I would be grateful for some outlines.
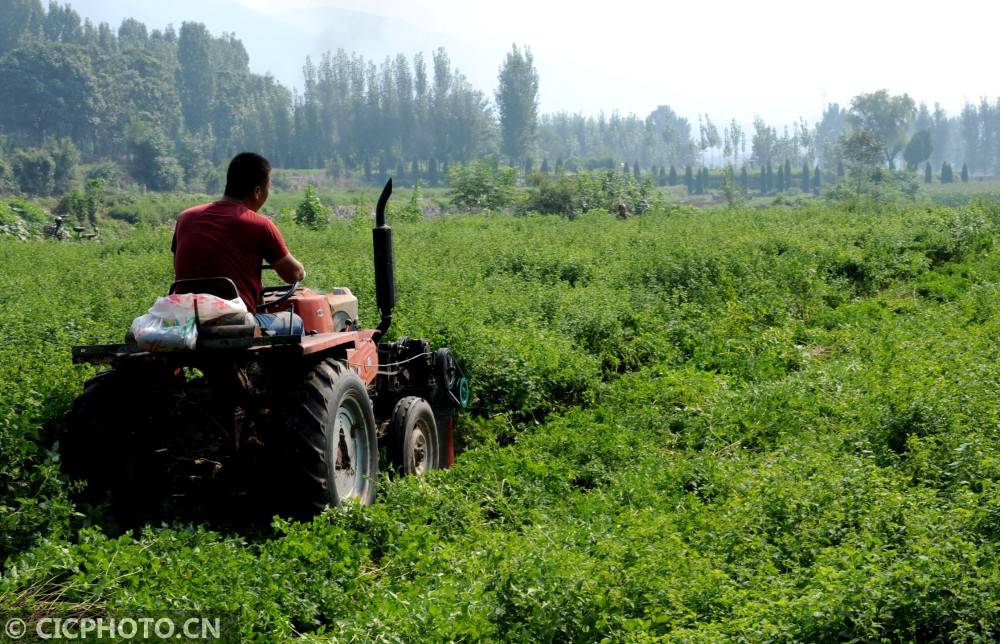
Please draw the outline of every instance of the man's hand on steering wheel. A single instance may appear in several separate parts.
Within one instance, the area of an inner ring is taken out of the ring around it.
[[[283,303],[293,295],[298,287],[300,280],[294,280],[291,284],[287,285],[267,286],[261,289],[261,300],[257,305],[262,308],[271,308]],[[273,265],[264,264],[261,270],[274,270],[280,273]],[[265,297],[276,293],[281,293],[273,300],[267,301]],[[280,261],[285,261],[292,256],[288,255]]]
[[[290,285],[286,285],[268,286],[261,289],[261,301],[257,305],[262,308],[271,308],[284,302],[292,296],[298,288],[299,282],[295,282]],[[266,296],[275,293],[281,293],[276,299],[269,301],[266,300]]]

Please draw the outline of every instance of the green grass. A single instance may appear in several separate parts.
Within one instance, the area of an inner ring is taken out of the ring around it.
[[[71,344],[116,340],[170,280],[169,232],[152,230],[100,245],[2,241],[0,348],[0,549],[7,563],[0,581],[0,607],[28,609],[239,609],[243,638],[267,640],[301,633],[362,641],[512,640],[516,641],[783,640],[991,641],[1000,636],[1000,574],[996,552],[1000,523],[1000,371],[997,346],[1000,251],[994,249],[1000,208],[980,205],[853,214],[823,207],[655,212],[623,222],[596,211],[571,222],[555,217],[464,216],[395,226],[399,301],[392,333],[426,337],[454,349],[474,382],[474,412],[460,418],[464,452],[450,471],[381,483],[377,505],[328,513],[307,524],[278,522],[270,534],[220,534],[195,525],[150,526],[139,534],[111,535],[100,518],[75,516],[57,469],[54,432],[91,368],[68,366]],[[363,322],[374,323],[370,231],[347,221],[317,233],[282,224],[314,287],[348,285],[360,296]]]
[[[1000,180],[984,180],[974,179],[968,182],[957,181],[949,184],[934,183],[929,185],[921,184],[931,200],[936,204],[956,206],[966,204],[978,199],[995,202],[1000,196]]]

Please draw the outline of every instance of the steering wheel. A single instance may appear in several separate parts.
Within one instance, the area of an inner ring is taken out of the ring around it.
[[[289,285],[269,286],[261,288],[261,302],[260,306],[263,308],[271,308],[284,302],[290,298],[295,292],[299,284],[297,281]],[[264,297],[275,293],[281,293],[278,297],[271,301],[265,302]]]

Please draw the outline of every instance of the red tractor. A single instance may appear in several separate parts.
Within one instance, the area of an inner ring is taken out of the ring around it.
[[[358,327],[357,299],[344,287],[326,294],[296,285],[265,288],[259,309],[270,312],[293,310],[304,320],[305,335],[264,335],[250,319],[221,319],[198,324],[195,349],[169,352],[142,351],[135,343],[73,347],[73,362],[109,364],[111,368],[90,379],[74,404],[61,445],[65,469],[73,476],[88,481],[84,494],[95,502],[109,500],[114,509],[143,516],[211,498],[250,500],[252,508],[304,518],[352,499],[363,504],[373,503],[381,461],[399,474],[417,474],[451,465],[454,457],[454,414],[469,403],[469,386],[449,348],[432,349],[427,340],[402,337],[393,342],[381,341],[390,324],[396,297],[391,230],[385,223],[385,207],[393,187],[390,179],[379,198],[373,233],[377,305],[382,319],[375,330]],[[235,287],[226,277],[174,282],[171,293],[209,293],[229,300],[238,297]]]

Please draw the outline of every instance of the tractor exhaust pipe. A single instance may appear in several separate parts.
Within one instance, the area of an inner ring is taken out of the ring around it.
[[[376,205],[376,225],[373,229],[373,239],[376,298],[377,307],[380,311],[381,319],[373,339],[377,342],[385,333],[391,325],[392,314],[396,301],[396,293],[394,277],[394,264],[391,228],[386,224],[385,209],[389,198],[392,192],[392,179],[390,178],[385,185]]]

